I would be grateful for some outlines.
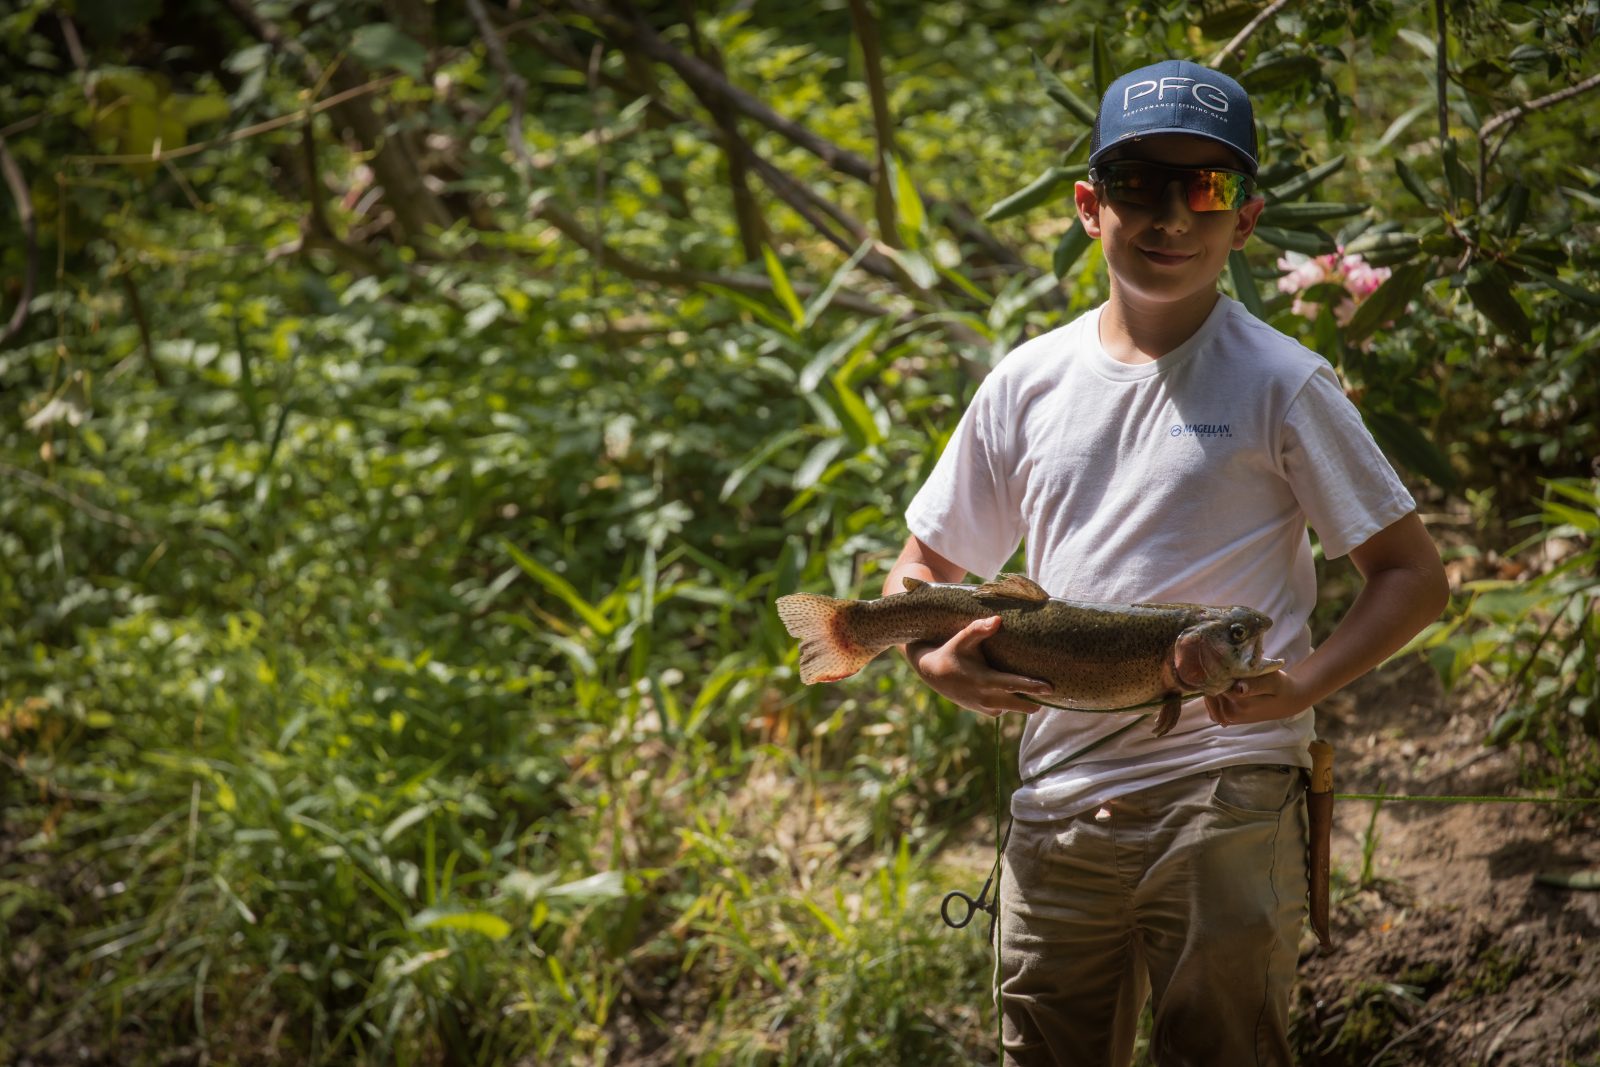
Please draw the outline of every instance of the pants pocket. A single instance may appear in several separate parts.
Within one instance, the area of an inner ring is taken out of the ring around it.
[[[1225,768],[1217,773],[1212,795],[1213,806],[1243,819],[1275,819],[1296,796],[1301,783],[1301,776],[1296,768],[1280,765],[1245,765]]]

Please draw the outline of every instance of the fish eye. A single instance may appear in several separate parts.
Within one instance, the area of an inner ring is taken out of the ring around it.
[[[1242,624],[1237,622],[1230,625],[1229,630],[1230,639],[1235,643],[1242,643],[1248,636],[1246,627]]]

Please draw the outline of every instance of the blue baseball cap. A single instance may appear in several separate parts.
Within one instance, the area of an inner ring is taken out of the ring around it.
[[[1161,134],[1188,134],[1219,142],[1239,156],[1245,171],[1253,177],[1258,171],[1257,144],[1252,105],[1244,88],[1230,76],[1188,61],[1168,60],[1141,68],[1119,77],[1104,94],[1092,133],[1090,163],[1092,167],[1115,148],[1140,138]]]

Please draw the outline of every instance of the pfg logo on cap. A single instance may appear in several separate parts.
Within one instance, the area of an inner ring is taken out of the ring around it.
[[[1122,75],[1109,86],[1102,99],[1092,135],[1089,165],[1096,166],[1113,147],[1132,139],[1167,134],[1186,134],[1217,141],[1235,152],[1245,173],[1254,176],[1258,167],[1254,121],[1250,98],[1237,81],[1222,73],[1189,61],[1165,60]]]
[[[1178,97],[1188,96],[1199,103],[1219,113],[1225,113],[1231,108],[1227,92],[1222,86],[1187,77],[1169,76],[1136,82],[1125,87],[1123,97],[1123,111],[1129,110],[1134,102],[1154,94],[1157,102],[1166,100],[1169,92]]]

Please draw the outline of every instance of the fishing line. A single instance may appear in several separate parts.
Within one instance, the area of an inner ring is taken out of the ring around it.
[[[1524,797],[1489,795],[1427,795],[1371,793],[1334,793],[1335,799],[1392,802],[1412,802],[1450,804],[1531,804],[1576,805],[1600,804],[1600,797]]]
[[[994,747],[996,794],[995,809],[996,853],[994,863],[976,899],[956,889],[947,893],[943,899],[940,910],[943,921],[952,928],[963,929],[979,910],[991,916],[989,940],[998,946],[995,936],[999,921],[999,888],[997,881],[1005,848],[1015,821],[1014,814],[1008,819],[1003,834],[1000,829],[1001,818],[1007,806],[1005,802],[1002,760],[1003,736],[999,717],[995,718],[995,738]],[[1149,718],[1151,713],[1144,712],[1106,735],[1061,758],[1019,782],[1019,786],[1031,784],[1117,738]],[[1165,703],[1165,698],[1112,711],[1128,711]],[[951,907],[957,903],[965,904],[966,910],[959,920],[952,917]],[[994,900],[988,899],[991,888],[995,891]]]

